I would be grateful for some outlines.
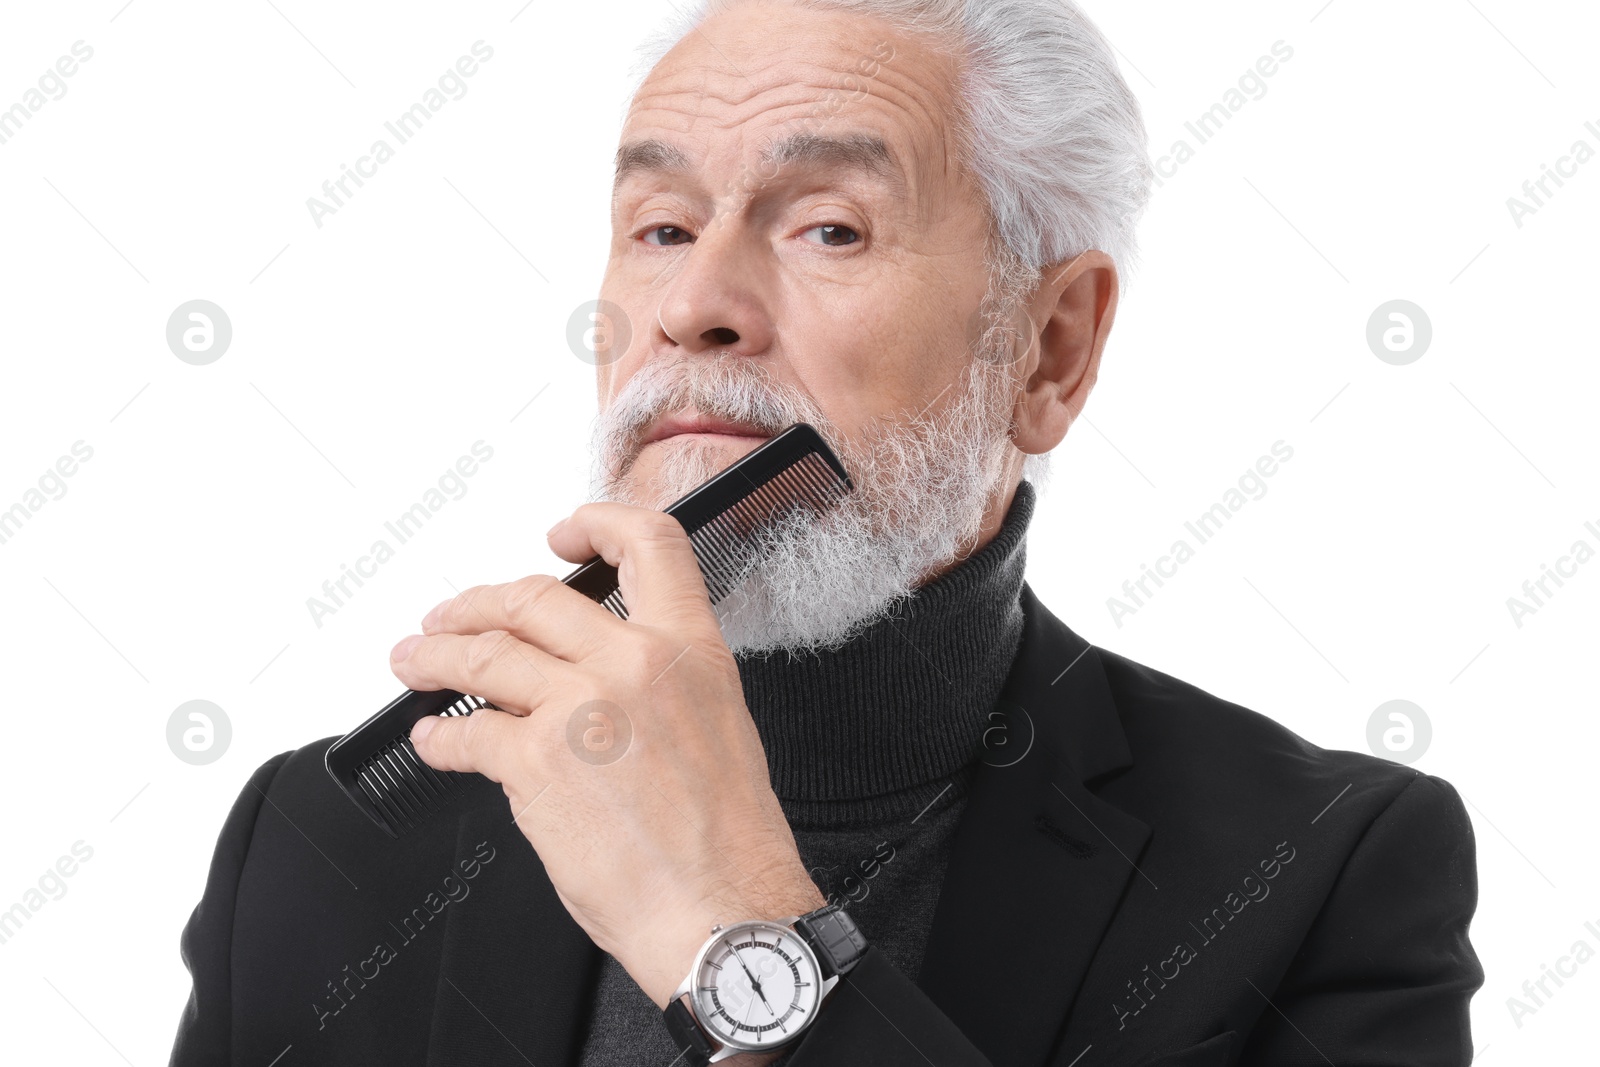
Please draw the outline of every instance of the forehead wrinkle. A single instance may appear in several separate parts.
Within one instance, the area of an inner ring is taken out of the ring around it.
[[[768,117],[779,131],[786,122],[807,123],[826,94],[840,91],[839,78],[853,73],[828,62],[777,56],[745,66],[745,74],[734,75],[721,68],[722,56],[707,58],[653,75],[633,100],[629,120],[688,133],[708,120],[712,129],[731,133],[760,117]],[[894,194],[927,210],[924,174],[942,176],[946,182],[959,184],[962,174],[953,142],[959,117],[949,111],[960,107],[943,75],[955,73],[946,59],[923,71],[906,64],[886,64],[856,91],[899,116],[907,142],[908,158],[891,148],[889,169],[871,163],[874,153],[803,145],[804,132],[780,139],[762,162],[765,174],[786,154],[804,166],[806,156],[835,156],[813,161],[847,166],[882,177]],[[613,195],[628,175],[643,172],[690,174],[695,166],[678,151],[674,156],[651,147],[645,154],[628,153],[629,141],[619,147]],[[882,117],[876,106],[860,110],[833,111],[820,121],[822,128]],[[849,133],[832,139],[847,140]]]

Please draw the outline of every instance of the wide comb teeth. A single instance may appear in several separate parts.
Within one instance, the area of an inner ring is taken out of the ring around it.
[[[720,602],[742,583],[766,546],[766,533],[803,508],[823,514],[853,489],[853,482],[815,429],[800,422],[752,451],[666,509],[687,531],[712,603]],[[464,793],[474,775],[434,770],[419,758],[409,741],[411,727],[427,714],[462,716],[492,705],[486,699],[447,690],[422,692],[408,690],[329,748],[325,758],[327,770],[354,804],[393,838],[401,835]],[[596,556],[561,580],[626,620],[627,616],[615,569]]]
[[[850,490],[821,456],[811,452],[764,483],[757,484],[744,499],[695,527],[685,526],[712,603],[719,603],[741,584],[759,558],[758,546],[751,533],[775,526],[793,512],[805,506],[819,514],[829,509]],[[601,602],[624,620],[628,617],[619,589]]]
[[[414,828],[426,814],[443,810],[436,801],[452,799],[463,793],[466,776],[454,771],[437,771],[419,758],[407,735],[403,732],[377,752],[354,768],[355,782],[388,823],[392,833],[399,834]],[[464,695],[438,714],[446,716],[465,716],[482,707],[489,706],[489,702],[480,697]]]

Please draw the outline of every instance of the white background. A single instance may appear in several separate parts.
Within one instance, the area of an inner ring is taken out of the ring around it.
[[[94,854],[0,951],[5,1059],[164,1064],[188,987],[176,939],[201,890],[220,821],[254,768],[274,754],[347,729],[399,692],[387,649],[453,588],[570,568],[546,550],[543,531],[585,498],[594,371],[567,349],[567,317],[596,293],[606,248],[609,174],[634,43],[669,10],[667,2],[338,5],[105,0],[74,5],[7,4],[0,14],[0,108],[12,105],[80,39],[94,54],[0,151],[3,402],[0,510],[16,503],[77,440],[94,454],[0,551],[6,703],[0,910],[18,902],[78,840]],[[1091,5],[1088,9],[1120,51],[1158,157],[1279,40],[1294,56],[1158,190],[1142,227],[1143,266],[1126,291],[1091,407],[1062,447],[1029,537],[1029,581],[1059,617],[1094,642],[1272,716],[1320,746],[1364,750],[1373,709],[1401,697],[1425,709],[1434,737],[1416,766],[1456,785],[1477,828],[1481,898],[1471,937],[1489,975],[1473,1006],[1474,1041],[1486,1063],[1542,1063],[1589,1053],[1600,963],[1587,964],[1519,1027],[1505,1003],[1600,921],[1592,778],[1599,741],[1592,684],[1600,562],[1588,563],[1519,628],[1505,602],[1580,539],[1600,549],[1595,459],[1597,159],[1517,226],[1505,202],[1580,139],[1600,150],[1593,5],[1456,0],[1164,3]],[[495,454],[430,524],[318,628],[305,603],[481,438]],[[481,38],[495,53],[429,124],[318,229],[306,203]],[[1136,614],[1114,623],[1105,603],[1281,439],[1294,458]],[[196,297],[219,303],[233,322],[232,347],[209,367],[180,363],[164,340],[172,310]],[[1396,297],[1418,303],[1432,320],[1432,347],[1409,366],[1380,362],[1364,336],[1373,309]],[[216,701],[234,729],[222,759],[191,767],[167,749],[167,718],[188,699]]]

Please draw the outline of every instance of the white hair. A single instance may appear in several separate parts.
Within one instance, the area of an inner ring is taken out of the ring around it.
[[[1032,289],[1044,268],[1097,248],[1112,257],[1124,286],[1137,263],[1136,224],[1149,198],[1153,176],[1139,104],[1119,71],[1110,43],[1072,0],[789,0],[802,8],[845,11],[879,18],[959,62],[958,114],[951,117],[957,156],[986,195],[991,225],[989,259],[992,293]],[[641,44],[633,70],[635,92],[661,58],[706,18],[742,0],[685,0],[668,22]],[[1048,454],[1026,456],[1024,475],[1042,490],[1048,471]]]

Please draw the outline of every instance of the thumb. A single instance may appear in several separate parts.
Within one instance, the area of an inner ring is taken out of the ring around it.
[[[413,747],[421,759],[435,770],[480,773],[497,782],[503,782],[503,760],[512,747],[509,731],[513,728],[515,716],[492,708],[481,708],[466,716],[427,715],[414,724],[409,735]]]

